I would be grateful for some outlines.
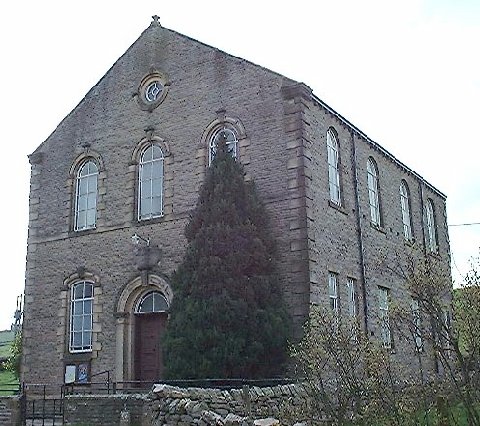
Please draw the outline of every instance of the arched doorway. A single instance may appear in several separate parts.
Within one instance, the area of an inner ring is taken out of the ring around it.
[[[148,274],[147,280],[137,277],[125,285],[118,298],[115,311],[116,325],[116,331],[115,378],[117,382],[140,380],[153,381],[162,377],[163,368],[162,349],[162,338],[168,319],[168,311],[173,298],[173,293],[169,284],[163,277],[152,274]],[[144,368],[138,367],[143,364]]]
[[[163,371],[162,338],[166,327],[168,316],[168,304],[166,298],[159,291],[151,291],[144,294],[139,298],[134,311],[135,318],[134,321],[135,334],[134,341],[135,350],[134,357],[134,370],[135,380],[142,381],[154,381],[163,377]]]

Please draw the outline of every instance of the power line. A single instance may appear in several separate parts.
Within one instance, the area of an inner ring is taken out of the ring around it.
[[[451,258],[453,262],[453,264],[461,278],[463,279],[461,280],[465,280],[465,276],[462,273],[458,267],[454,257],[453,254],[454,253],[449,253],[451,254]]]
[[[448,225],[450,227],[465,226],[480,225],[480,222],[475,222],[471,223],[456,224],[452,224]]]

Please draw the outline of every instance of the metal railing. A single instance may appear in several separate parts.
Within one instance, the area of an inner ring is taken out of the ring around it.
[[[283,378],[261,379],[193,379],[171,380],[139,381],[140,380],[120,381],[111,381],[110,376],[111,371],[107,370],[91,376],[93,378],[106,373],[106,381],[91,381],[83,383],[75,383],[63,385],[63,395],[73,395],[100,394],[104,393],[108,394],[127,393],[145,393],[151,391],[154,384],[163,384],[185,388],[190,387],[202,388],[231,389],[240,389],[246,386],[266,387],[293,383],[292,379]]]
[[[24,425],[37,424],[47,425],[63,424],[64,419],[65,397],[69,397],[89,395],[111,395],[149,393],[155,384],[163,384],[185,388],[190,388],[241,389],[247,386],[251,387],[255,386],[262,387],[273,386],[293,383],[293,379],[279,378],[257,380],[235,379],[172,380],[140,381],[136,380],[126,381],[111,381],[111,370],[106,370],[92,375],[91,379],[99,378],[103,376],[104,380],[91,381],[83,383],[59,384],[37,384],[25,383],[21,385],[15,384],[11,388],[21,397],[21,405],[22,421]]]
[[[24,425],[29,424],[30,420],[34,424],[38,424],[37,419],[43,425],[47,424],[52,425],[58,424],[59,425],[63,424],[64,416],[64,397],[63,388],[56,384],[27,384],[23,383],[21,390],[21,402],[22,421]]]

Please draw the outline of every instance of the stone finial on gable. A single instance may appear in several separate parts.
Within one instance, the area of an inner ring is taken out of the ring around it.
[[[157,15],[153,15],[152,17],[152,21],[150,25],[151,26],[161,26],[160,21],[160,17]]]

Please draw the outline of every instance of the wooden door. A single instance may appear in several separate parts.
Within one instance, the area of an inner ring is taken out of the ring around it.
[[[144,313],[135,315],[135,380],[153,382],[162,378],[163,368],[162,343],[162,336],[165,329],[167,318],[167,314],[163,312],[159,313]]]

